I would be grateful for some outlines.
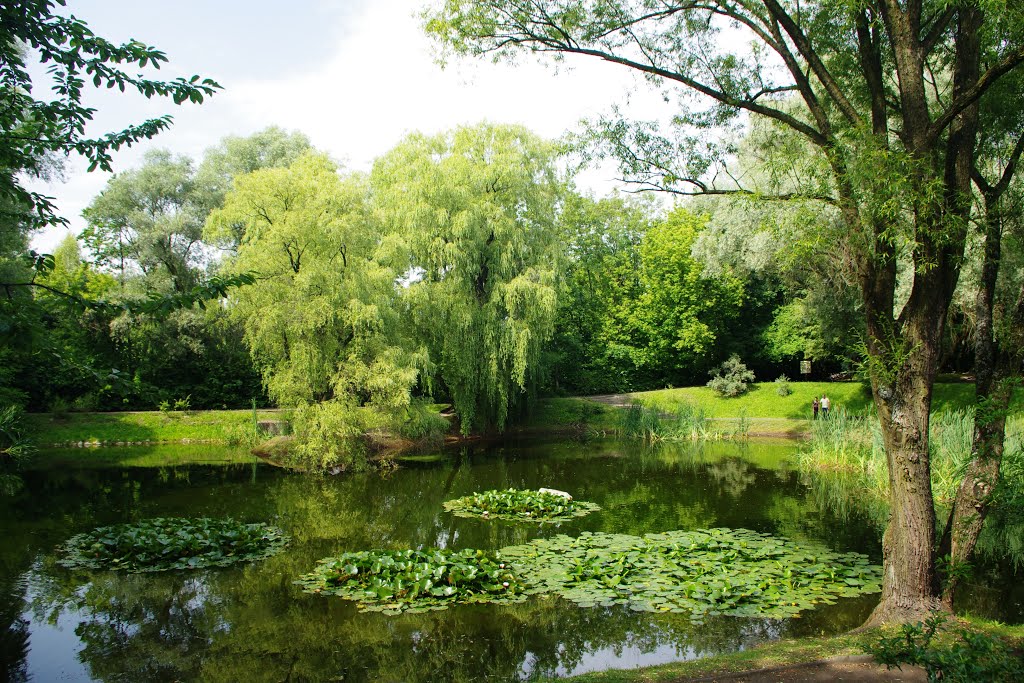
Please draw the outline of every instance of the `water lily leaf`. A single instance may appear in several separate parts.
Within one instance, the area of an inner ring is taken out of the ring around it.
[[[62,557],[58,561],[61,565],[72,568],[124,570],[134,572],[147,572],[229,565],[233,563],[267,558],[283,550],[290,540],[280,529],[264,524],[247,524],[228,519],[195,518],[155,518],[135,523],[103,527],[72,537],[58,549]]]

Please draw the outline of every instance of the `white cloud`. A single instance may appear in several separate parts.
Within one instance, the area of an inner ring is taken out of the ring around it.
[[[170,108],[167,102],[103,94],[95,99],[98,125],[112,127],[170,111],[176,119],[172,129],[152,140],[115,156],[115,169],[135,166],[147,148],[162,147],[197,158],[227,134],[246,135],[273,124],[307,133],[315,145],[354,169],[368,170],[374,158],[387,151],[410,131],[436,132],[485,119],[493,122],[522,123],[544,137],[558,137],[583,117],[599,113],[637,87],[635,78],[624,69],[592,60],[569,61],[558,71],[526,57],[516,66],[481,61],[452,63],[444,70],[434,62],[429,39],[423,34],[416,16],[422,5],[416,0],[386,0],[349,4],[344,11],[328,13],[314,0],[309,10],[318,19],[336,24],[309,32],[319,40],[336,40],[335,46],[270,43],[264,36],[246,36],[225,29],[215,45],[196,44],[182,61],[189,68],[182,70],[176,57],[184,36],[140,29],[139,35],[167,52],[171,60],[164,76],[195,70],[217,76],[217,56],[232,54],[226,89],[201,106]],[[81,211],[102,188],[110,175],[84,172],[84,164],[76,162],[70,165],[67,183],[42,189],[57,197],[61,212],[72,221],[73,232],[82,229]],[[280,3],[245,4],[249,24],[271,32]],[[117,18],[132,22],[132,11],[119,12],[106,0],[104,21],[92,26],[101,35],[112,30],[118,39],[132,35],[117,26]],[[267,77],[258,66],[267,61],[236,53],[240,50],[257,51],[261,45],[274,50],[276,66]],[[52,230],[34,240],[38,248],[53,248],[65,231]],[[632,110],[661,107],[658,96],[633,97]],[[601,184],[603,177],[590,174],[591,184]],[[226,28],[232,14],[226,12],[221,20]],[[305,3],[296,2],[292,12],[301,12]],[[250,73],[243,67],[250,62],[254,67]]]

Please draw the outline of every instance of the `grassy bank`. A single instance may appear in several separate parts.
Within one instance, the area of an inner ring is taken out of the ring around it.
[[[829,395],[833,410],[843,408],[850,413],[862,412],[873,407],[869,390],[865,385],[855,382],[789,382],[792,393],[786,396],[779,396],[775,382],[754,383],[748,392],[736,398],[724,398],[708,387],[691,387],[631,393],[629,397],[661,410],[673,411],[684,405],[699,406],[708,418],[737,418],[744,414],[749,417],[766,418],[808,419],[812,416],[811,403],[816,396]],[[974,401],[974,385],[966,383],[935,383],[933,410],[937,412],[970,407]],[[1014,403],[1015,410],[1024,412],[1024,392],[1017,391]]]
[[[25,416],[24,424],[26,435],[41,446],[64,444],[92,443],[111,444],[194,441],[228,443],[253,430],[253,410],[220,410],[216,411],[121,412],[117,413],[70,413],[62,415],[32,414]],[[285,418],[282,411],[261,410],[257,412],[257,420],[280,420]]]
[[[78,469],[99,469],[124,467],[139,468],[161,468],[170,466],[250,464],[259,461],[247,448],[225,446],[221,444],[182,444],[178,443],[112,448],[66,449],[41,449],[21,466],[23,470],[50,469],[66,466]]]

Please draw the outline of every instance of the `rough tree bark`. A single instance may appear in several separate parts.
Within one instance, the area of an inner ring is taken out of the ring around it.
[[[945,140],[934,136],[925,85],[927,45],[918,37],[922,35],[920,3],[908,2],[905,10],[894,0],[884,0],[878,4],[892,45],[899,84],[901,107],[900,139],[913,162],[914,183],[922,189],[941,178],[942,194],[920,192],[913,206],[916,241],[912,256],[915,270],[911,295],[897,318],[893,316],[890,291],[879,292],[877,283],[861,280],[867,317],[869,366],[873,394],[888,459],[890,503],[890,519],[883,537],[883,590],[880,602],[865,625],[918,620],[943,605],[937,587],[935,555],[935,516],[930,474],[929,431],[932,391],[941,358],[942,335],[964,254],[978,120],[977,103],[967,105],[951,123]],[[983,17],[978,7],[964,6],[957,12],[952,99],[956,101],[978,82],[980,69],[980,29]]]

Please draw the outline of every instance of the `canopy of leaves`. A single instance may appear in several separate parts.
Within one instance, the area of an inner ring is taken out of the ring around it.
[[[404,295],[415,331],[425,341],[440,379],[461,418],[463,431],[504,427],[511,408],[522,406],[536,375],[543,343],[553,334],[562,246],[557,228],[563,184],[555,168],[555,148],[521,127],[481,124],[430,137],[415,133],[375,163],[371,178],[374,202],[387,233],[385,251],[408,280]]]
[[[97,528],[90,532],[73,536],[60,548],[64,556],[59,562],[64,566],[75,569],[110,569],[134,572],[148,572],[216,566],[223,567],[236,563],[265,559],[283,550],[290,540],[279,528],[260,523],[245,524],[228,519],[222,520],[207,518],[155,518],[138,522]]]
[[[206,210],[196,183],[192,161],[186,157],[175,157],[165,150],[148,151],[141,167],[116,175],[82,213],[88,224],[80,236],[84,244],[93,254],[96,264],[117,273],[122,283],[133,271],[145,274],[149,289],[183,292],[195,284],[196,270],[203,260],[201,239]]]
[[[233,302],[232,312],[245,322],[245,338],[272,398],[283,406],[339,398],[396,409],[406,407],[418,375],[417,359],[407,351],[398,324],[395,281],[397,273],[374,259],[378,234],[367,206],[367,186],[359,176],[340,177],[334,164],[324,155],[307,153],[285,168],[262,169],[237,178],[222,207],[211,214],[205,231],[212,241],[232,232],[237,224],[244,226],[237,253],[225,266],[228,272],[242,273],[252,271],[260,273],[258,284],[239,291]]]
[[[157,68],[168,59],[163,52],[135,40],[118,45],[94,34],[85,23],[75,17],[58,14],[66,0],[16,0],[0,6],[0,83],[5,103],[0,113],[0,203],[7,211],[2,224],[20,223],[32,227],[67,222],[56,214],[51,198],[24,189],[19,174],[39,175],[49,155],[80,154],[90,162],[90,169],[111,170],[111,152],[152,137],[171,124],[169,114],[92,138],[85,132],[96,111],[83,103],[90,88],[131,89],[146,97],[169,97],[176,105],[186,101],[201,103],[221,87],[214,81],[196,76],[165,81],[152,79],[124,67]],[[27,61],[36,59],[45,66],[53,95],[52,99],[38,99]]]

